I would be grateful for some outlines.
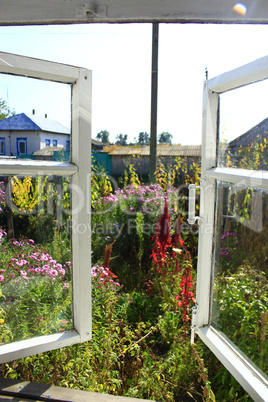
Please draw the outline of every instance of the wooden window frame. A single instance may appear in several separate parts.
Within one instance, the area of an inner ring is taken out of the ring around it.
[[[86,222],[90,225],[90,195],[91,149],[91,105],[92,83],[91,71],[82,68],[0,52],[0,73],[3,73],[63,83],[70,85],[72,94],[71,113],[72,118],[71,153],[70,162],[60,162],[11,159],[0,159],[0,175],[42,175],[71,176],[71,187],[77,191],[71,191],[71,199],[72,205],[77,205],[78,197],[82,198],[79,203],[79,207],[70,212],[74,228]],[[72,229],[72,266],[73,280],[72,284],[73,298],[73,330],[37,337],[0,346],[0,363],[6,362],[31,355],[86,341],[91,339],[91,271],[90,267],[91,245],[91,238],[90,233],[82,234]]]
[[[222,93],[263,80],[268,78],[268,56],[204,82],[203,101],[202,154],[200,206],[199,233],[196,304],[193,309],[192,322],[192,343],[195,332],[213,352],[255,401],[267,401],[268,381],[264,374],[253,365],[250,360],[241,354],[230,340],[224,336],[211,325],[211,311],[214,268],[213,256],[214,248],[214,230],[216,218],[215,214],[216,202],[216,181],[239,183],[247,184],[254,188],[262,188],[268,191],[268,171],[257,171],[241,169],[217,167],[217,151],[219,140],[219,121],[219,97]]]

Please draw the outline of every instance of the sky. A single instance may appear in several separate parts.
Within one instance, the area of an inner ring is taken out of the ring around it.
[[[151,68],[152,24],[85,24],[83,25],[0,27],[0,51],[7,52],[88,68],[93,72],[92,138],[96,138],[97,133],[103,129],[110,132],[110,141],[115,141],[118,134],[128,134],[128,141],[133,141],[141,131],[150,132]],[[158,111],[157,133],[167,131],[172,134],[174,144],[192,145],[201,144],[203,83],[206,68],[210,79],[218,75],[268,54],[268,27],[264,25],[221,25],[199,24],[160,24],[159,31]],[[67,85],[55,84],[34,80],[29,84],[29,79],[0,75],[0,98],[7,100],[10,108],[19,113],[31,114],[33,108],[40,117],[46,115],[68,127],[70,124],[70,89]],[[266,84],[256,85],[252,87],[231,92],[222,96],[221,103],[222,110],[221,125],[222,138],[230,140],[243,133],[268,116],[268,108]]]

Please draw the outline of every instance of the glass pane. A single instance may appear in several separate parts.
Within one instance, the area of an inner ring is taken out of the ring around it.
[[[0,74],[0,133],[1,141],[5,143],[5,152],[1,152],[3,147],[1,144],[0,155],[5,155],[5,158],[19,158],[37,160],[70,161],[70,130],[71,108],[71,90],[70,85],[4,74]],[[54,148],[51,147],[52,143]]]
[[[236,167],[255,170],[268,170],[268,111],[267,107],[268,97],[268,81],[267,80],[242,87],[220,95],[220,114],[219,139],[218,166]]]
[[[268,192],[261,189],[254,189],[240,185],[218,182],[217,207],[214,289],[212,313],[212,325],[222,332],[256,365],[265,373],[268,374],[268,364],[267,360],[268,346],[267,336],[268,276]]]
[[[14,177],[3,177],[0,183],[0,260],[1,264],[0,275],[0,343],[4,344],[29,338],[33,336],[45,335],[72,328],[72,306],[71,243],[69,226],[70,218],[69,212],[70,208],[69,179],[64,177],[47,176],[29,177]]]

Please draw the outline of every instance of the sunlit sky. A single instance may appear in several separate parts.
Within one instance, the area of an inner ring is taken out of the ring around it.
[[[0,27],[1,51],[84,67],[93,71],[93,105],[92,138],[101,130],[109,130],[110,140],[114,142],[118,134],[128,134],[128,141],[133,141],[141,131],[150,131],[151,64],[152,24],[87,24],[81,25]],[[173,135],[173,143],[190,144],[201,144],[203,82],[206,67],[210,78],[225,72],[268,54],[268,27],[264,25],[219,25],[197,24],[160,24],[159,33],[158,115],[158,134],[166,130]],[[68,126],[70,122],[69,91],[55,89],[49,85],[34,81],[36,88],[21,80],[4,76],[0,80],[0,97],[7,100],[11,109],[15,109],[16,113],[24,112],[30,114],[34,108],[37,115],[43,116],[47,113],[48,117]],[[236,96],[235,91],[231,92],[222,103],[224,111],[221,124],[224,137],[231,139],[241,134],[268,116],[267,91],[256,88],[254,95],[250,92]]]

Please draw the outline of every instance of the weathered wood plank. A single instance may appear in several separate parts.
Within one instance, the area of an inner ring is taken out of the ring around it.
[[[186,22],[235,23],[266,23],[268,20],[268,1],[248,1],[245,15],[240,14],[233,9],[235,2],[232,0],[187,0],[137,0],[133,1],[125,0],[98,0],[94,1],[76,0],[1,0],[0,7],[0,25],[43,24],[74,23],[107,22]]]
[[[49,400],[53,400],[76,402],[134,402],[141,401],[145,402],[147,400],[130,398],[110,395],[106,394],[77,390],[42,384],[32,383],[25,381],[20,381],[0,378],[0,401],[8,400],[8,396],[3,395],[6,391],[12,394],[12,400],[31,401],[35,400],[34,396],[38,401],[38,397],[46,398]],[[27,395],[32,397],[27,399]]]

